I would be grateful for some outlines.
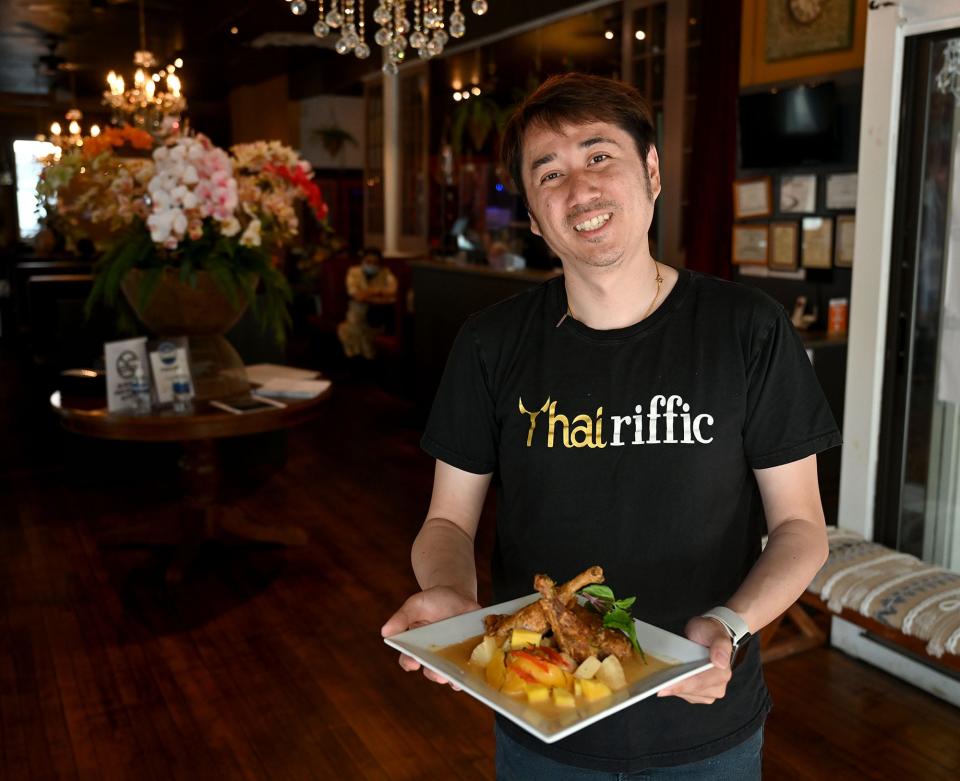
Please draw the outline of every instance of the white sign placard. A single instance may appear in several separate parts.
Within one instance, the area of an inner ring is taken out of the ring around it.
[[[108,411],[113,412],[133,412],[138,410],[137,395],[134,388],[138,377],[149,384],[150,378],[150,370],[147,357],[146,336],[132,339],[110,342],[104,344],[107,381],[107,389]]]
[[[187,340],[181,337],[161,340],[150,352],[150,358],[158,403],[163,404],[172,403],[174,399],[173,386],[174,381],[177,377],[185,376],[189,382],[192,391],[193,385],[190,374]]]

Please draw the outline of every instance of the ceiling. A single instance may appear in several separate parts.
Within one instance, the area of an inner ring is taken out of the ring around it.
[[[294,98],[322,92],[356,92],[361,76],[380,66],[380,57],[375,44],[373,56],[366,62],[332,52],[332,37],[320,41],[310,33],[317,16],[317,4],[310,2],[307,16],[295,17],[284,0],[144,0],[147,46],[165,63],[180,55],[185,60],[181,76],[190,102],[222,101],[233,85],[258,82],[283,71],[288,73]],[[74,102],[96,106],[104,86],[104,75],[112,69],[130,77],[133,53],[139,46],[138,0],[0,0],[0,93],[7,104],[25,99],[29,104]],[[524,3],[490,0],[490,11],[481,18],[468,13],[465,43],[579,4],[576,0],[528,0]],[[367,0],[367,16],[371,16],[375,0]],[[368,19],[368,38],[377,27]],[[284,45],[259,45],[271,40]]]

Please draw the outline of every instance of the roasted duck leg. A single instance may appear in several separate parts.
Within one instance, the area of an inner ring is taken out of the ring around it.
[[[496,636],[499,643],[505,640],[513,629],[526,629],[541,633],[547,631],[548,623],[541,606],[542,600],[526,607],[511,615],[490,615],[485,618],[485,626],[486,634]],[[588,585],[602,583],[604,579],[602,567],[594,566],[580,573],[556,590],[556,597],[563,605],[573,605],[577,592]]]
[[[575,603],[568,606],[552,580],[545,575],[536,575],[535,586],[543,598],[538,602],[560,650],[574,658],[578,663],[592,655],[602,658],[612,654],[620,658],[627,658],[631,652],[630,642],[623,633],[604,627],[600,616]]]

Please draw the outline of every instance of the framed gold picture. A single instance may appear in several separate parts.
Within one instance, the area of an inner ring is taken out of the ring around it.
[[[855,215],[841,215],[836,218],[836,244],[834,260],[836,266],[849,268],[853,266],[854,251]]]
[[[769,237],[768,242],[769,252],[768,265],[771,270],[786,271],[796,271],[798,264],[798,250],[799,224],[794,221],[789,222],[772,222],[769,227]]]
[[[763,265],[767,263],[768,249],[768,227],[764,225],[733,225],[732,262],[737,265]]]
[[[743,0],[741,14],[740,81],[741,87],[819,76],[863,67],[868,3],[864,0]]]
[[[827,269],[833,266],[833,219],[828,217],[807,217],[802,219],[802,267],[810,269]]]
[[[785,0],[781,2],[767,3],[765,42],[765,61],[772,62],[826,52],[848,50],[852,47],[856,0]]]
[[[733,183],[734,193],[734,219],[744,219],[756,217],[764,217],[772,215],[772,182],[769,176],[758,177],[738,180]]]

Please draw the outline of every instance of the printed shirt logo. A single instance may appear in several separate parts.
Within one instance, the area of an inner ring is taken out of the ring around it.
[[[714,439],[708,429],[714,425],[714,417],[708,413],[691,414],[691,407],[678,395],[654,395],[650,401],[644,414],[643,405],[636,405],[633,414],[604,417],[603,406],[599,406],[593,416],[583,413],[571,417],[559,411],[559,402],[548,397],[540,408],[527,409],[520,396],[519,413],[530,417],[525,446],[529,448],[537,444],[552,448],[556,445],[568,448],[599,448],[651,444],[710,444]],[[537,428],[538,418],[545,413],[546,417]],[[604,430],[610,434],[609,442],[604,439]]]

